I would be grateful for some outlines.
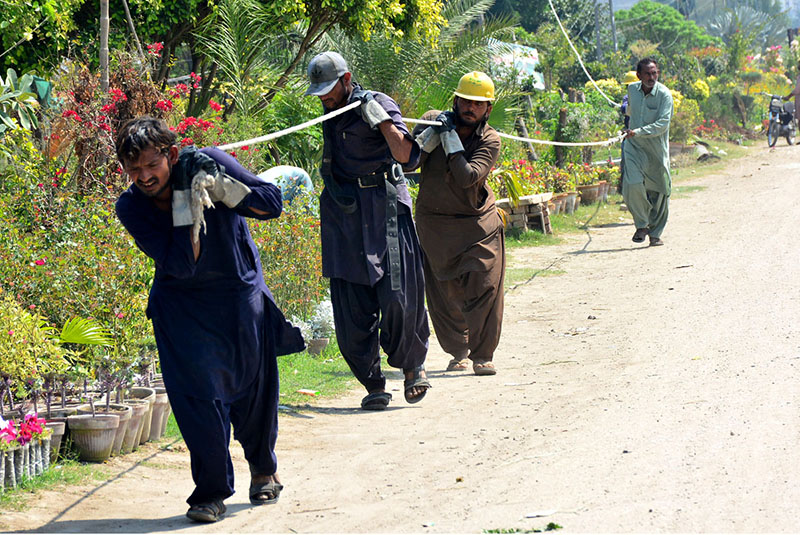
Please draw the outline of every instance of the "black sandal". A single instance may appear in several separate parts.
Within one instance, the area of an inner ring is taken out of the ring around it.
[[[387,392],[375,392],[369,394],[362,399],[361,404],[361,408],[364,410],[370,410],[374,411],[379,410],[385,410],[392,398],[391,394]]]
[[[283,489],[283,485],[273,480],[265,483],[251,483],[249,490],[249,497],[251,505],[264,505],[277,503],[281,492]],[[263,497],[265,494],[267,497]]]
[[[428,388],[429,389],[433,387],[426,377],[421,377],[421,372],[425,371],[424,364],[407,371],[413,372],[413,377],[404,379],[404,396],[406,401],[411,404],[421,401],[427,393]],[[413,397],[410,395],[412,390],[417,387],[424,387],[425,389],[422,393]],[[403,373],[408,373],[405,369]]]
[[[196,522],[211,523],[218,521],[223,516],[226,511],[226,507],[222,500],[215,500],[210,502],[191,505],[186,514],[188,518]]]

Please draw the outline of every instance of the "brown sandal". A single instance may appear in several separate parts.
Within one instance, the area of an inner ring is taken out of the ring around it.
[[[497,371],[492,361],[473,361],[473,370],[476,375],[482,376],[495,375]]]
[[[467,371],[469,368],[470,361],[468,358],[460,359],[461,360],[454,358],[450,360],[447,366],[446,371]]]

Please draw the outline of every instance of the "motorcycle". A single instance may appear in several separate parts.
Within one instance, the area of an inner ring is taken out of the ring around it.
[[[790,101],[784,102],[780,95],[770,95],[769,112],[769,120],[767,132],[768,143],[770,147],[774,147],[779,137],[784,137],[789,145],[794,145],[796,129],[794,118],[794,103]]]

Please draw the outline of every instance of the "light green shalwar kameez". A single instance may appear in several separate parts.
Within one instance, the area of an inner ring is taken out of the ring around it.
[[[628,104],[627,113],[630,117],[629,128],[636,134],[623,142],[624,163],[623,174],[623,196],[628,209],[633,217],[636,228],[648,228],[651,239],[660,237],[667,222],[669,197],[671,192],[671,179],[669,167],[669,126],[673,110],[673,99],[667,87],[658,82],[650,93],[645,95],[641,87],[641,81],[628,85]]]

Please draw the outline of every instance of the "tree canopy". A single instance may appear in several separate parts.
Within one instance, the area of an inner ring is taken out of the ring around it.
[[[693,21],[685,19],[680,12],[671,7],[648,0],[643,0],[628,10],[620,10],[615,14],[618,31],[624,36],[627,43],[632,43],[638,40],[646,40],[657,44],[660,52],[667,56],[675,56],[680,55],[693,48],[702,48],[716,43],[715,39],[707,33]]]

